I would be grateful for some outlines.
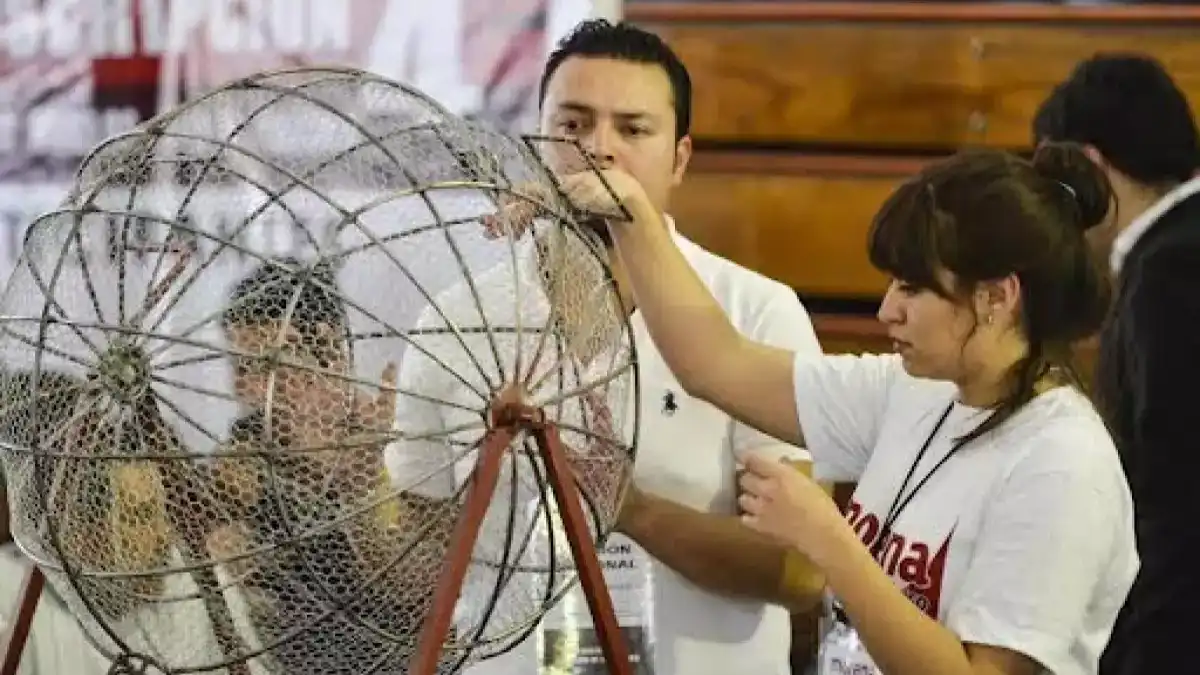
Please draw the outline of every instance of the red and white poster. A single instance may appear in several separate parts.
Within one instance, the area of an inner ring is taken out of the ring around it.
[[[0,279],[8,278],[26,223],[60,202],[83,155],[102,139],[233,78],[276,67],[334,63],[361,68],[414,85],[458,113],[476,116],[509,130],[530,130],[536,115],[536,93],[543,60],[556,39],[588,15],[613,15],[618,3],[609,0],[0,0]]]

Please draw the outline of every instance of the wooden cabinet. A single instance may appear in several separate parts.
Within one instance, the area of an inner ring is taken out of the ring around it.
[[[698,156],[671,208],[682,231],[709,249],[791,285],[808,298],[877,298],[884,279],[868,265],[864,238],[876,208],[893,188],[928,160],[977,144],[1025,152],[1032,148],[1031,123],[1036,107],[1077,62],[1099,51],[1139,51],[1157,56],[1171,70],[1197,107],[1200,100],[1200,6],[1068,6],[1007,3],[775,2],[632,2],[626,3],[626,17],[664,36],[686,62],[694,82],[694,134]]]
[[[1031,145],[1030,121],[1043,98],[1078,62],[1099,50],[1151,52],[1166,62],[1192,96],[1193,105],[1200,101],[1200,49],[1196,48],[1196,27],[1038,26],[973,24],[861,23],[815,21],[736,24],[670,24],[659,29],[690,67],[695,83],[695,135],[699,138],[758,143],[799,143],[826,146],[900,150],[913,149],[954,149],[968,144],[1017,149]]]
[[[701,245],[811,295],[826,297],[878,298],[886,286],[886,278],[869,265],[866,254],[867,233],[877,208],[899,183],[921,165],[918,161],[888,162],[847,158],[821,158],[801,156],[764,156],[746,152],[702,152],[696,156],[681,188],[676,193],[671,209],[681,232]]]

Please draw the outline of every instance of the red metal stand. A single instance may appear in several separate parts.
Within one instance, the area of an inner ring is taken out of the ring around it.
[[[588,603],[610,675],[633,675],[628,648],[620,629],[580,499],[580,493],[556,426],[546,421],[542,411],[512,400],[512,396],[501,396],[492,409],[492,426],[484,440],[462,512],[451,539],[448,555],[436,587],[433,604],[420,638],[414,660],[409,669],[410,675],[435,675],[480,527],[494,493],[504,454],[519,430],[525,429],[533,436],[545,465],[572,552],[582,588]]]
[[[22,584],[15,610],[12,614],[8,628],[0,644],[0,675],[15,675],[18,670],[37,606],[41,598],[46,578],[36,565],[31,565]]]
[[[414,660],[409,669],[410,675],[435,675],[480,528],[498,482],[502,460],[513,438],[524,428],[532,435],[542,457],[573,555],[581,586],[587,600],[608,668],[611,675],[633,675],[628,648],[620,629],[580,499],[580,492],[555,425],[547,422],[542,411],[519,403],[500,400],[492,410],[492,425],[481,447],[479,458],[461,515],[453,533],[448,554],[435,590],[433,604],[420,638]],[[44,585],[44,575],[32,565],[23,585],[18,606],[2,643],[0,675],[15,675]]]

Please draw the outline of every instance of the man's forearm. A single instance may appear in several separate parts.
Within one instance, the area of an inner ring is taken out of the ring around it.
[[[766,601],[797,611],[808,609],[820,599],[824,582],[805,560],[802,574],[785,574],[789,565],[794,568],[796,561],[788,562],[788,557],[797,555],[786,547],[744,526],[738,517],[704,513],[662,498],[643,493],[638,496],[639,503],[618,525],[618,530],[632,539],[650,555],[694,584],[714,593]]]

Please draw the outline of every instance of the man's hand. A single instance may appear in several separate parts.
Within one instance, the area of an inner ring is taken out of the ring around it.
[[[295,407],[300,408],[289,415],[295,420],[296,434],[294,441],[302,447],[331,446],[335,443],[346,445],[352,457],[368,454],[363,450],[375,450],[385,442],[386,435],[390,433],[395,420],[397,365],[389,361],[381,373],[379,393],[371,395],[335,376],[323,376],[314,378],[305,389]],[[331,424],[331,415],[340,414],[341,419]],[[321,453],[327,456],[333,448]]]
[[[349,446],[350,456],[342,464],[352,477],[366,477],[373,481],[383,474],[382,453],[395,424],[397,369],[395,362],[388,362],[381,373],[379,392],[373,396],[356,388],[354,392],[352,422],[345,442]]]
[[[395,362],[389,361],[384,368],[380,376],[381,385],[377,395],[371,396],[360,390],[355,389],[354,408],[354,413],[359,424],[365,429],[381,433],[388,433],[394,424],[397,395],[396,387],[397,381],[397,366]]]

